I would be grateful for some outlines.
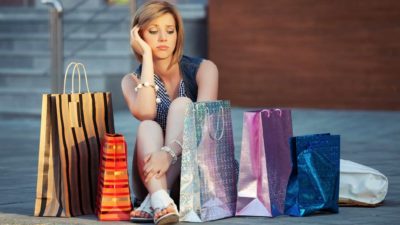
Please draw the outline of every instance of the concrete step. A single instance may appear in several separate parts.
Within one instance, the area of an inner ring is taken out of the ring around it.
[[[78,61],[84,63],[89,70],[107,73],[125,73],[133,70],[134,57],[129,50],[124,52],[120,51],[103,51],[105,52],[93,51],[78,52],[74,53],[69,51],[65,52],[65,64],[67,64],[71,61]],[[48,69],[50,68],[50,53],[42,51],[31,51],[27,52],[23,51],[0,51],[0,58],[3,58],[0,62],[0,67],[5,68],[15,68],[39,70]]]
[[[71,33],[116,32],[127,32],[131,21],[131,14],[128,7],[104,7],[97,9],[84,10],[80,9],[71,11],[67,10],[64,14],[64,26],[65,34]],[[49,14],[47,10],[43,9],[33,9],[29,10],[25,9],[15,9],[13,10],[0,8],[0,33],[41,32],[48,32],[49,28]],[[202,20],[206,20],[206,6],[202,4],[183,4],[177,6],[180,12],[184,21]]]
[[[64,49],[71,51],[78,51],[76,50],[85,51],[129,51],[129,33],[103,33],[101,34],[75,33],[71,34],[65,35],[64,44]],[[16,33],[0,33],[0,50],[13,50],[20,51],[18,50],[29,51],[50,51],[49,33],[26,33],[24,36]]]
[[[40,70],[18,69],[14,69],[0,68],[0,88],[4,88],[11,87],[16,88],[33,89],[37,88],[42,89],[51,87],[51,77],[47,70]],[[110,80],[118,78],[122,78],[125,74],[131,72],[129,71],[118,73],[106,73],[102,71],[93,71],[87,68],[87,73],[89,85],[90,90],[99,91],[105,91],[110,86],[106,84]],[[71,85],[72,71],[71,70],[67,76],[67,89],[69,92]],[[81,75],[81,84],[82,92],[86,90],[85,82],[83,72]],[[63,84],[64,80],[64,73],[59,75],[60,82]],[[75,88],[78,88],[78,76],[76,72],[75,81]]]
[[[110,21],[117,21],[130,15],[129,8],[122,8],[104,7],[93,9],[83,9],[65,10],[63,13],[63,17],[65,22],[74,22],[95,21],[99,22]],[[48,9],[22,8],[6,8],[0,7],[0,15],[2,19],[2,22],[29,22],[27,21],[35,22],[39,22],[48,21],[50,13]]]
[[[51,79],[47,72],[39,70],[9,69],[0,68],[0,102],[2,103],[0,107],[0,114],[8,115],[14,111],[19,115],[23,116],[25,111],[27,116],[37,115],[40,111],[41,104],[38,103],[41,101],[34,96],[40,96],[44,93],[50,93]],[[121,82],[122,78],[127,73],[114,73],[94,72],[88,69],[87,73],[90,92],[111,92],[113,97],[113,107],[118,110],[121,109],[125,109],[125,105],[121,90]],[[68,75],[66,82],[66,93],[71,93],[71,71]],[[81,92],[87,92],[86,85],[83,75],[81,76]],[[78,78],[76,75],[74,86],[74,93],[78,93]],[[64,80],[64,74],[60,74],[59,77],[63,88]],[[62,89],[57,93],[63,93]]]
[[[108,20],[100,21],[102,20],[92,21],[81,21],[77,20],[71,21],[64,21],[64,34],[73,33],[80,33],[117,32],[126,32],[129,28],[129,19],[117,19],[115,20]],[[0,21],[0,33],[14,33],[37,32],[49,32],[49,24],[48,19],[42,21],[38,20],[28,21]]]
[[[39,116],[41,108],[41,97],[44,92],[49,92],[51,79],[49,74],[50,66],[49,32],[49,13],[47,8],[35,9],[14,9],[0,8],[0,103],[0,115],[30,115]],[[122,96],[120,83],[124,74],[131,72],[138,65],[129,47],[129,28],[131,17],[130,10],[126,7],[118,8],[99,5],[95,8],[67,7],[64,16],[64,44],[65,66],[71,61],[78,61],[85,64],[88,74],[90,91],[112,91],[114,109],[127,109]],[[190,5],[178,6],[184,21],[184,27],[186,36],[184,53],[189,55],[196,56],[206,56],[207,45],[206,40],[207,35],[206,22],[206,9],[204,5]],[[67,85],[67,92],[70,92],[70,76]],[[71,0],[70,6],[81,1]],[[86,90],[83,83],[81,92]],[[59,74],[62,81],[64,74]],[[87,0],[91,1],[101,1],[99,0]]]
[[[101,7],[103,7],[107,5],[106,1],[102,0],[62,0],[61,2],[65,11],[78,8],[81,9],[97,9]],[[42,3],[42,0],[34,0],[35,3],[34,4],[35,9],[41,9],[46,10],[50,7]],[[12,7],[7,7],[10,8]],[[205,0],[201,0],[203,1]]]
[[[37,88],[48,88],[51,86],[51,82],[48,76],[48,70],[40,70],[36,69],[36,70],[16,68],[9,69],[5,68],[0,68],[0,88],[12,87],[15,88],[24,88],[28,89]]]
[[[65,20],[87,20],[92,19],[99,20],[110,19],[108,18],[114,19],[126,15],[132,15],[128,6],[107,6],[105,5],[103,6],[89,9],[80,7],[69,8],[65,8],[63,13]],[[27,20],[42,20],[48,18],[49,14],[49,8],[45,7],[44,8],[4,7],[0,7],[0,14],[3,20],[10,20],[15,19],[20,21]],[[206,18],[207,5],[203,3],[190,3],[186,4],[180,4],[176,5],[183,19],[191,19]]]
[[[49,92],[49,88],[41,88],[29,89],[13,87],[0,87],[0,99],[1,105],[0,110],[0,114],[8,114],[12,113],[33,115],[40,114],[42,97],[43,93]]]
[[[70,13],[66,12],[63,17],[65,34],[73,32],[77,33],[115,31],[113,32],[126,30],[130,23],[130,15],[129,10],[110,10],[98,10],[94,10],[75,12]],[[48,32],[49,28],[49,13],[45,10],[33,10],[30,12],[21,12],[17,10],[9,12],[4,12],[4,10],[0,12],[1,21],[0,19],[0,33],[6,32],[8,33],[31,32]]]

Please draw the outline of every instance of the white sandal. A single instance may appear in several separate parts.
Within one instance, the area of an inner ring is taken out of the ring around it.
[[[179,222],[179,216],[177,208],[173,200],[169,195],[166,190],[161,189],[161,190],[154,192],[151,196],[151,203],[152,207],[154,210],[154,215],[158,212],[159,212],[171,206],[173,207],[174,211],[175,212],[170,212],[158,218],[154,218],[154,224],[157,225],[167,225],[174,224]]]
[[[139,211],[147,213],[150,217],[139,217],[131,216],[130,218],[131,222],[140,223],[142,223],[153,222],[154,214],[154,212],[151,206],[150,194],[148,194],[144,200],[138,208],[134,209],[134,211]]]

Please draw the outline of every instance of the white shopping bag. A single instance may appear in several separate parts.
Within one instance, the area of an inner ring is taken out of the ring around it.
[[[340,179],[339,202],[342,205],[365,206],[376,206],[384,200],[388,190],[388,181],[387,177],[378,171],[372,168],[347,160],[341,159],[340,164]]]

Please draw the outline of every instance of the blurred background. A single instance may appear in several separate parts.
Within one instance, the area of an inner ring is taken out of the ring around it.
[[[231,100],[233,106],[254,107],[283,107],[337,109],[400,110],[400,0],[331,1],[325,0],[248,0],[171,0],[178,8],[184,20],[185,36],[184,50],[187,55],[208,58],[217,64],[220,74],[220,98]],[[127,110],[121,94],[120,79],[138,65],[129,47],[129,32],[132,13],[146,0],[61,0],[62,12],[56,13],[54,7],[39,0],[0,0],[0,114],[12,116],[21,115],[39,116],[41,108],[41,93],[61,92],[65,66],[72,61],[80,61],[86,65],[91,91],[112,91],[114,110]]]
[[[292,107],[294,136],[318,133],[341,134],[341,158],[371,166],[389,177],[389,192],[383,207],[374,208],[340,208],[340,214],[302,218],[284,217],[277,220],[268,219],[267,224],[398,224],[400,212],[400,137],[400,116],[400,0],[197,0],[176,0],[171,2],[176,4],[183,18],[185,33],[184,53],[188,55],[211,59],[218,66],[220,78],[219,89],[219,98],[232,100],[232,123],[236,158],[240,159],[243,113],[250,108]],[[69,218],[32,218],[36,189],[39,139],[41,122],[42,93],[62,93],[65,67],[72,61],[85,63],[89,78],[90,91],[112,91],[115,125],[117,133],[124,134],[128,143],[130,160],[133,154],[137,127],[139,122],[132,117],[123,100],[120,83],[123,76],[133,71],[138,64],[130,49],[129,41],[130,23],[133,13],[145,0],[0,0],[0,194],[0,224],[96,224],[96,216]],[[212,222],[216,224],[264,224],[266,220],[260,217],[249,218],[243,217]],[[70,92],[70,76],[65,91]],[[83,84],[81,92],[87,91]]]

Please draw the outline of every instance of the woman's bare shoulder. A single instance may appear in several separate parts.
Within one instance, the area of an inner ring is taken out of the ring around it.
[[[217,67],[215,63],[212,61],[208,59],[203,59],[201,62],[200,67],[215,68]]]
[[[214,78],[218,78],[218,69],[215,63],[210,60],[204,58],[200,65],[197,76],[200,79],[208,79],[212,77]],[[205,77],[207,78],[204,78]]]

